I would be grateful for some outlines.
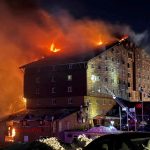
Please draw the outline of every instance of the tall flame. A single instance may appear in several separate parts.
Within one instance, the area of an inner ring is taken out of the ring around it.
[[[51,51],[55,53],[61,50],[61,49],[55,47],[55,46],[54,42],[53,42],[50,47],[50,51]]]

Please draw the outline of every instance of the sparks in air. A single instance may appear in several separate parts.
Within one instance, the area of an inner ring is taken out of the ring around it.
[[[52,43],[50,47],[50,51],[54,52],[55,53],[61,50],[61,49],[56,48],[54,43]]]

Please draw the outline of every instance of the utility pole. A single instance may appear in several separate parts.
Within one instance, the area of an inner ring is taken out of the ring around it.
[[[143,112],[143,101],[142,96],[143,88],[141,86],[139,89],[140,96],[140,100],[142,107],[141,105],[142,109],[141,107],[142,110],[141,115],[142,119],[142,123],[144,121]]]
[[[121,107],[119,105],[119,112],[120,124],[120,132],[122,129],[122,118],[121,111]]]

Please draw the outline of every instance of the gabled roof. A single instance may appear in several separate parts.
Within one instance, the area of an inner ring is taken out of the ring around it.
[[[21,68],[26,68],[39,67],[43,66],[58,65],[74,63],[86,62],[107,50],[110,48],[120,44],[123,41],[116,41],[112,43],[104,46],[102,47],[100,47],[92,51],[80,52],[79,51],[76,55],[70,56],[62,56],[62,53],[54,53],[52,56],[46,57],[42,59],[32,62],[28,64],[26,64],[20,67]]]
[[[53,116],[53,120],[57,120],[58,119],[60,120],[66,117],[67,116],[71,115],[71,114],[76,112],[80,110],[77,108],[70,108],[68,109],[39,109],[31,110],[27,110],[21,113],[15,114],[17,115],[12,115],[11,121],[12,120],[16,121],[27,120],[33,121],[38,120],[44,120],[51,121]]]

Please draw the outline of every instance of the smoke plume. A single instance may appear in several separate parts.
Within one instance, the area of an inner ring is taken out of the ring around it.
[[[87,18],[76,20],[64,10],[60,10],[59,12],[53,12],[51,15],[44,10],[39,8],[35,1],[25,0],[4,0],[0,2],[0,48],[1,52],[0,59],[0,90],[1,92],[0,97],[0,101],[1,105],[0,112],[1,116],[3,116],[24,108],[22,100],[23,94],[23,72],[18,68],[22,65],[32,61],[43,56],[51,56],[52,52],[50,52],[49,48],[52,42],[54,42],[56,47],[61,49],[62,56],[73,55],[80,51],[85,51],[93,49],[98,46],[98,42],[102,42],[103,44],[107,44],[118,39],[114,34],[119,28],[119,32],[123,31],[131,33],[133,31],[128,28],[110,24],[102,21],[92,20]],[[126,29],[127,31],[123,30]]]

